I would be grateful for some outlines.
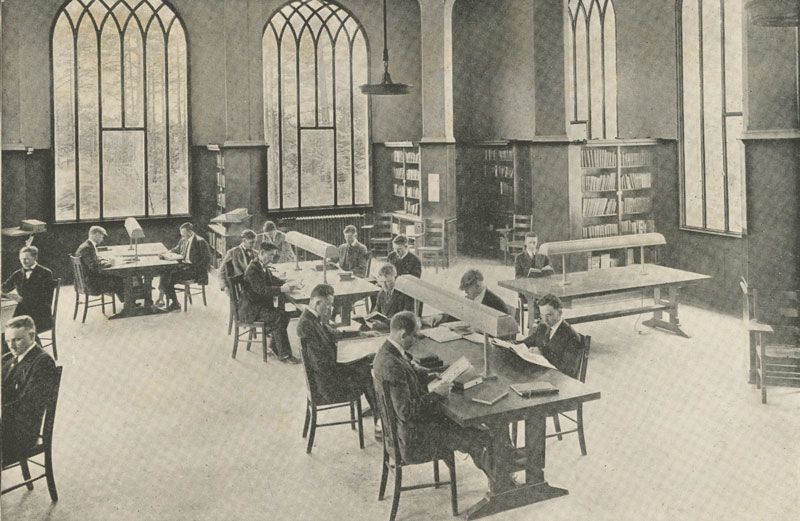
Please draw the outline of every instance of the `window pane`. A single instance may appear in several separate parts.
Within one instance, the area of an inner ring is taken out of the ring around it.
[[[301,189],[302,197],[301,206],[307,207],[312,206],[328,206],[333,205],[333,149],[333,138],[334,134],[333,130],[322,129],[318,130],[304,129],[301,133],[301,145],[302,167],[301,174],[302,184]]]
[[[124,103],[125,123],[126,127],[142,127],[144,123],[144,84],[143,45],[139,27],[135,20],[131,17],[124,35]]]
[[[282,162],[282,208],[298,208],[298,145],[297,82],[296,45],[289,33],[285,33],[281,44],[281,81],[282,103],[283,110],[281,158]]]
[[[352,204],[353,200],[352,183],[352,165],[351,112],[350,99],[351,95],[350,74],[350,60],[349,41],[346,33],[341,31],[337,40],[335,49],[336,71],[336,152],[338,204]]]
[[[133,215],[140,215],[144,213],[144,132],[137,130],[132,131],[107,131],[103,133],[104,217],[123,217]]]
[[[567,114],[567,122],[574,121],[576,117],[574,102],[576,93],[574,82],[574,62],[573,58],[574,50],[573,39],[574,35],[572,23],[575,15],[573,4],[578,0],[571,0],[568,4],[567,12],[564,17],[565,21],[564,37],[565,39],[565,62],[566,84],[565,90],[567,94],[567,100],[566,104]]]
[[[71,220],[76,218],[75,191],[75,108],[74,89],[75,81],[73,32],[65,14],[61,14],[53,31],[53,84],[55,180],[55,220]]]
[[[329,38],[327,32],[323,31],[321,35],[318,44],[317,60],[318,78],[318,124],[321,126],[329,126],[333,124],[333,65],[332,46]]]
[[[591,125],[591,137],[596,138],[605,138],[603,125],[604,121],[604,116],[603,97],[604,93],[603,78],[603,44],[601,32],[600,14],[595,4],[592,9],[589,23],[590,77],[590,103]]]
[[[305,30],[301,36],[300,45],[299,65],[300,105],[300,118],[301,126],[315,126],[317,109],[316,106],[316,82],[315,78],[316,58],[315,54],[314,43],[309,30]]]
[[[264,99],[264,118],[265,140],[268,145],[267,155],[268,209],[280,208],[280,181],[279,170],[280,166],[279,109],[279,97],[278,52],[277,43],[272,28],[268,26],[262,40],[263,77]]]
[[[147,52],[146,56],[147,66],[147,115],[148,193],[147,198],[148,212],[155,215],[167,213],[167,156],[165,68],[165,50],[163,34],[160,25],[154,22],[150,27],[147,36]]]
[[[743,223],[743,210],[742,206],[743,192],[742,188],[743,174],[743,145],[740,140],[742,132],[742,116],[726,118],[727,128],[727,170],[729,202],[729,231],[738,233],[742,233]]]
[[[725,45],[726,112],[742,112],[742,88],[742,0],[726,0],[724,5]]]
[[[687,0],[683,2],[682,23],[682,63],[683,85],[683,139],[684,179],[683,183],[684,193],[685,225],[695,227],[703,227],[702,173],[701,122],[702,107],[700,92],[700,84],[699,25],[697,1]]]
[[[170,214],[189,213],[189,174],[188,141],[187,69],[185,37],[181,24],[175,21],[170,28],[168,50],[169,123],[169,150]]]
[[[79,216],[83,219],[100,217],[99,184],[100,165],[99,161],[99,137],[98,54],[96,33],[90,17],[84,17],[78,30],[77,48],[78,78],[78,138],[79,160]]]
[[[618,134],[617,123],[617,83],[615,13],[612,1],[608,0],[606,4],[606,8],[604,20],[604,49],[605,71],[605,94],[606,98],[605,107],[606,131],[605,133],[607,138],[616,138]]]
[[[575,32],[575,78],[577,109],[577,121],[587,121],[589,116],[588,97],[588,43],[587,39],[588,35],[586,13],[581,6],[578,8]]]
[[[357,86],[368,82],[368,61],[366,45],[362,32],[360,30],[354,39],[352,51],[353,71],[353,128],[354,132],[353,141],[355,179],[354,188],[356,204],[368,204],[370,199],[369,172],[369,138],[368,115],[368,97],[361,92]]]
[[[703,34],[702,56],[703,60],[703,95],[705,171],[706,191],[706,227],[717,230],[725,230],[724,207],[725,191],[723,173],[723,167],[722,96],[720,6],[718,1],[703,2],[702,28]]]
[[[121,44],[119,31],[112,18],[109,18],[104,26],[101,38],[101,68],[102,90],[102,111],[103,125],[107,127],[111,126],[118,127],[122,125],[121,108]]]

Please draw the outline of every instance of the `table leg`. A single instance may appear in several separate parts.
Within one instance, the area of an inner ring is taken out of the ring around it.
[[[351,325],[351,318],[353,303],[352,301],[343,302],[340,309],[341,317],[341,321],[342,325],[347,326]]]
[[[525,470],[525,483],[507,491],[487,495],[464,514],[465,519],[471,520],[542,501],[566,495],[568,490],[549,485],[544,478],[546,418],[538,416],[525,420],[525,448],[515,450],[516,459],[521,455],[524,460],[524,467],[519,470]],[[506,423],[496,427],[495,439],[497,443],[503,443],[502,436],[508,436],[508,429]]]
[[[668,287],[669,298],[666,302],[660,298],[660,288],[654,288],[654,298],[657,304],[663,304],[668,305],[669,322],[663,320],[661,310],[653,311],[653,318],[643,321],[643,325],[670,331],[685,338],[691,338],[681,329],[678,316],[679,296],[679,287],[672,285]]]
[[[124,291],[125,301],[122,311],[110,316],[109,319],[115,319],[138,316],[164,313],[166,312],[153,305],[152,296],[152,276],[145,275],[143,278],[146,290],[144,298],[145,302],[144,306],[137,307],[135,297],[134,284],[141,275],[132,275],[124,278]]]

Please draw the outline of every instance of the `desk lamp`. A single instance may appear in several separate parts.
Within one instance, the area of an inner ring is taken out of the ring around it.
[[[135,218],[131,217],[126,218],[124,226],[129,236],[130,242],[129,250],[134,250],[134,261],[139,261],[138,252],[138,241],[146,237],[143,230]]]
[[[295,231],[291,231],[286,233],[286,241],[295,248],[295,258],[297,259],[297,248],[301,249],[323,258],[323,281],[327,284],[327,266],[328,260],[337,260],[339,255],[338,248],[330,244],[310,236]],[[299,269],[299,261],[296,260],[296,269]]]

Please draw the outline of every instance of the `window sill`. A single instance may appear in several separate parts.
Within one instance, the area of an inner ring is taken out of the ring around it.
[[[267,216],[288,217],[293,217],[333,214],[343,214],[356,212],[369,211],[373,208],[372,204],[363,204],[365,205],[347,206],[313,207],[286,209],[266,209]]]
[[[735,239],[741,239],[745,237],[745,232],[738,233],[732,232],[726,232],[696,228],[684,226],[680,226],[679,229],[680,231],[687,232],[709,235],[724,237]]]
[[[72,225],[86,225],[84,226],[100,225],[110,223],[123,223],[128,217],[132,217],[139,221],[143,221],[148,222],[152,221],[175,220],[191,220],[192,218],[191,214],[177,214],[165,216],[135,216],[119,217],[99,219],[73,220],[54,221],[48,224],[53,226]]]

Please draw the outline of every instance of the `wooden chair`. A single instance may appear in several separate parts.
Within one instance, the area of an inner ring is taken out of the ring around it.
[[[387,257],[392,250],[392,241],[393,237],[392,230],[392,215],[387,213],[378,215],[373,224],[362,227],[362,229],[367,229],[370,233],[368,241],[369,250],[375,254],[378,252],[384,253]]]
[[[443,485],[450,484],[451,504],[453,516],[458,516],[457,486],[454,451],[450,450],[438,455],[428,461],[411,463],[404,461],[399,446],[397,438],[397,418],[391,399],[389,382],[380,383],[374,379],[374,384],[378,400],[378,406],[383,428],[383,455],[382,472],[378,500],[383,500],[390,470],[394,468],[395,472],[393,500],[389,518],[389,521],[394,521],[397,513],[401,493],[405,491],[426,488],[438,488]],[[428,463],[433,461],[434,482],[402,487],[402,470],[404,466]],[[439,481],[439,462],[440,458],[449,469],[450,481]]]
[[[176,290],[182,292],[184,296],[183,303],[183,310],[185,313],[188,309],[188,304],[193,304],[192,296],[202,295],[203,304],[207,308],[206,288],[207,284],[193,280],[187,280],[181,282],[182,287],[177,285]]]
[[[14,461],[3,461],[2,471],[20,466],[24,481],[4,489],[0,493],[4,494],[24,486],[29,490],[33,490],[33,482],[43,478],[46,479],[50,496],[53,502],[58,501],[58,496],[53,472],[52,451],[53,430],[62,372],[63,367],[56,367],[55,386],[49,401],[45,408],[43,424],[36,445],[19,459]],[[35,477],[31,477],[29,463],[32,463],[44,469],[44,473]],[[43,455],[44,461],[40,462],[30,458]]]
[[[370,251],[367,258],[367,263],[365,276],[365,280],[373,283],[376,281],[371,276],[372,263],[373,255]],[[365,311],[365,315],[369,313],[371,306],[371,298],[375,297],[366,297],[360,301],[364,305]]]
[[[242,284],[242,275],[229,278],[229,287],[230,309],[233,318],[234,332],[234,341],[233,345],[232,358],[236,359],[237,348],[240,343],[247,343],[246,350],[250,351],[251,344],[255,342],[260,342],[262,346],[262,356],[265,363],[267,362],[268,354],[268,337],[271,336],[271,332],[264,323],[259,321],[250,323],[245,323],[240,320],[238,310],[239,298],[243,291]],[[241,338],[246,334],[246,339]]]
[[[742,278],[740,284],[743,295],[743,318],[750,337],[750,350],[751,370],[755,375],[757,388],[761,389],[762,404],[767,404],[767,385],[774,385],[800,387],[800,304],[797,291],[758,291],[748,285],[746,279]]]
[[[95,292],[91,291],[86,283],[86,276],[85,269],[81,261],[80,257],[70,255],[70,259],[74,277],[75,297],[73,320],[76,319],[80,303],[80,295],[84,296],[83,302],[84,306],[82,321],[85,324],[88,308],[101,306],[103,314],[105,315],[105,295],[111,296],[112,313],[116,313],[115,297],[113,292]],[[93,299],[91,297],[99,297]]]
[[[306,453],[311,454],[315,438],[316,428],[341,425],[350,425],[353,430],[357,430],[360,450],[364,448],[363,423],[363,417],[361,403],[361,392],[348,397],[345,401],[332,403],[325,400],[319,395],[313,375],[306,362],[308,358],[305,347],[301,347],[301,354],[307,390],[307,402],[302,437],[307,439]],[[318,423],[317,418],[318,412],[336,409],[349,407],[350,415],[350,420],[324,423]]]
[[[446,244],[445,225],[443,220],[426,220],[424,239],[424,245],[418,246],[416,250],[421,262],[423,266],[433,264],[437,274],[440,265],[444,268],[449,267]]]
[[[501,240],[501,248],[504,252],[504,263],[507,264],[509,256],[523,251],[524,247],[524,240],[525,234],[531,232],[533,228],[533,215],[520,215],[514,214],[512,218],[512,224],[511,228],[505,236]]]
[[[582,403],[577,406],[575,413],[575,417],[571,416],[571,412],[563,412],[553,415],[552,417],[555,428],[555,432],[551,434],[547,434],[545,438],[556,437],[561,441],[564,435],[568,434],[577,433],[581,452],[583,456],[587,455],[583,423]],[[567,375],[585,383],[586,374],[590,349],[591,337],[587,335],[582,335],[581,351],[581,356],[577,367],[575,373]],[[560,418],[566,419],[575,425],[575,429],[565,430],[561,430]]]
[[[54,284],[51,304],[52,328],[48,330],[38,333],[42,348],[44,348],[52,346],[53,358],[57,360],[56,326],[57,322],[57,310],[60,290],[61,278],[53,279],[53,284]]]

